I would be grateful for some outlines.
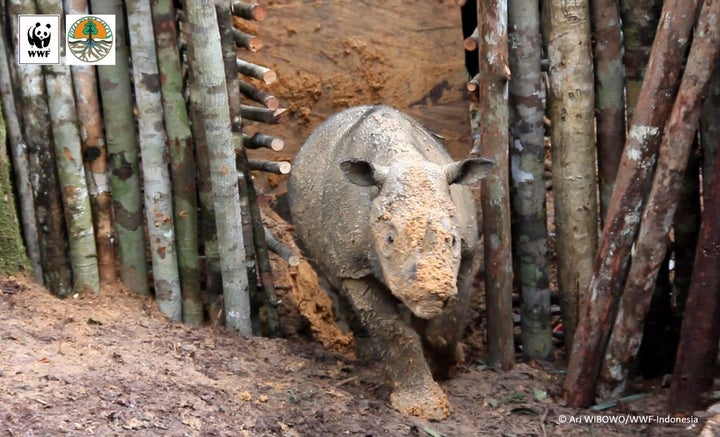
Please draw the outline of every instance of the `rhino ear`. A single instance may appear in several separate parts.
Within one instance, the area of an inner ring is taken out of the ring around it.
[[[494,161],[484,158],[471,158],[445,165],[445,173],[447,177],[448,185],[456,184],[469,185],[478,181],[489,174],[494,165]]]
[[[387,167],[373,164],[365,160],[354,158],[342,160],[339,165],[344,174],[345,178],[352,183],[356,185],[365,187],[374,186],[380,187],[384,181],[388,171]]]

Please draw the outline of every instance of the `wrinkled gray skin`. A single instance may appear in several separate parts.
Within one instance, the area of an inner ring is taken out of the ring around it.
[[[352,305],[366,330],[378,340],[395,388],[390,401],[398,411],[432,419],[442,419],[450,413],[447,397],[435,382],[423,354],[423,348],[442,374],[457,357],[456,346],[465,321],[465,312],[469,303],[474,249],[478,241],[476,213],[470,189],[460,184],[475,183],[488,172],[492,164],[483,158],[454,162],[440,143],[414,120],[387,106],[363,106],[348,109],[329,118],[315,130],[295,157],[288,188],[290,207],[297,235],[311,258],[330,282]],[[412,328],[403,317],[403,306],[412,312]]]

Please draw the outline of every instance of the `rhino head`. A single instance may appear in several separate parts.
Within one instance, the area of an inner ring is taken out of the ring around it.
[[[382,166],[365,160],[352,158],[341,161],[340,166],[347,180],[354,184],[365,187],[377,187],[377,194],[372,200],[370,218],[370,256],[376,275],[380,276],[393,295],[406,305],[416,316],[426,319],[432,318],[440,313],[447,303],[457,295],[457,279],[461,258],[461,229],[458,209],[451,198],[450,185],[455,184],[473,184],[486,175],[492,167],[492,162],[482,158],[472,158],[444,165],[440,165],[427,161],[406,163],[398,160],[389,166]]]

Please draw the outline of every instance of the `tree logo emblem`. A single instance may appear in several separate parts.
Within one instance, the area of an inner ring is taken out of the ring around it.
[[[106,57],[112,51],[113,45],[113,34],[110,25],[100,18],[95,16],[85,16],[73,22],[70,27],[67,36],[68,49],[73,56],[84,63],[94,63],[99,61]]]

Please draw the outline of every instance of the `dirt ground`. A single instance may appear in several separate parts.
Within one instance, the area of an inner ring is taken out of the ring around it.
[[[654,381],[638,381],[635,388],[650,395],[607,411],[594,423],[577,423],[593,420],[595,413],[562,406],[561,388],[563,364],[520,363],[510,372],[498,372],[484,366],[484,317],[481,301],[477,299],[464,343],[467,359],[453,379],[440,383],[452,402],[453,414],[443,422],[431,422],[398,414],[389,405],[390,387],[378,362],[355,357],[351,337],[334,326],[329,299],[319,291],[316,278],[305,262],[292,272],[280,261],[274,260],[284,338],[244,338],[220,326],[193,327],[167,321],[152,302],[118,286],[104,287],[100,294],[60,300],[22,276],[0,278],[0,435],[32,435],[305,436],[566,436],[697,435],[703,420],[694,425],[614,424],[610,421],[658,415],[664,417],[667,391]],[[462,156],[470,145],[459,11],[452,1],[383,0],[269,1],[267,21],[245,25],[264,40],[262,52],[240,54],[244,59],[274,68],[281,79],[267,88],[290,110],[287,122],[276,126],[249,124],[245,130],[275,134],[285,140],[286,150],[274,153],[251,151],[252,157],[290,159],[305,137],[327,116],[349,105],[387,103],[406,111],[444,138],[452,154]],[[284,179],[256,177],[264,207],[277,203],[284,190]],[[272,230],[291,240],[291,228],[274,219]]]
[[[441,422],[429,422],[395,413],[388,404],[390,390],[379,364],[328,351],[301,330],[286,332],[288,339],[244,338],[221,327],[194,327],[170,322],[159,313],[152,300],[139,297],[116,286],[103,288],[101,295],[60,300],[22,277],[0,277],[0,435],[71,435],[266,436],[537,436],[554,435],[565,436],[696,435],[701,425],[627,425],[561,423],[563,417],[581,419],[594,413],[567,408],[560,401],[561,375],[520,363],[510,372],[497,372],[486,368],[477,358],[465,363],[454,379],[441,384],[453,404],[453,415]],[[635,417],[643,414],[664,415],[663,411],[667,390],[647,387],[656,394],[610,411],[614,418],[623,413]],[[296,329],[292,321],[284,320],[286,331]]]

